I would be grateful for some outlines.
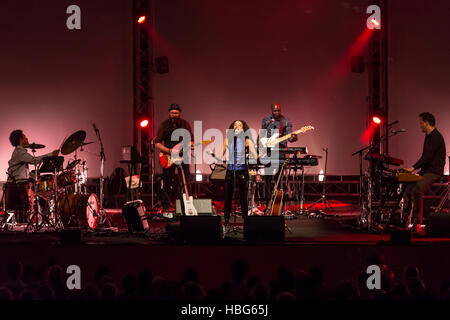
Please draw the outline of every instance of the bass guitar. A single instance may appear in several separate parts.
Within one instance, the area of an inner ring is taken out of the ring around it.
[[[180,169],[181,169],[182,177],[184,188],[184,192],[182,196],[183,198],[184,208],[184,212],[186,216],[197,216],[198,214],[196,209],[194,205],[193,204],[193,197],[189,195],[186,181],[184,171],[181,165],[179,165]]]
[[[310,130],[314,130],[314,126],[303,126],[303,127],[291,133],[284,136],[280,137],[278,133],[273,134],[270,138],[264,137],[265,138],[260,138],[260,145],[263,147],[268,148],[272,148],[276,146],[279,143],[291,138],[293,134],[305,133],[306,132]]]

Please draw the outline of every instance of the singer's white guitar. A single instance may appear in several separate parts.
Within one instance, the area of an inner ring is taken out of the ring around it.
[[[180,169],[181,169],[185,193],[183,193],[183,199],[185,214],[187,216],[197,216],[198,214],[196,209],[193,204],[193,197],[189,195],[185,177],[184,171],[181,165],[179,165]]]
[[[303,126],[303,127],[291,133],[281,137],[279,137],[279,133],[276,133],[269,138],[266,137],[260,138],[260,145],[263,147],[268,148],[272,148],[276,146],[279,143],[286,140],[291,138],[293,134],[305,133],[306,132],[310,130],[314,130],[314,126]]]

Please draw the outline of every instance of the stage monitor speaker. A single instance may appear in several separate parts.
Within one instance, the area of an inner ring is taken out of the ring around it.
[[[246,240],[269,241],[284,241],[285,233],[285,225],[284,216],[248,216],[244,222],[244,236]]]
[[[145,212],[145,207],[140,199],[134,201],[126,202],[122,210],[122,215],[127,225],[129,233],[140,232],[149,230],[148,218]]]
[[[193,204],[197,211],[198,215],[215,215],[215,213],[214,209],[212,205],[212,199],[193,199]],[[179,199],[177,199],[176,202],[176,213],[181,215],[182,213],[181,204]]]
[[[219,241],[222,239],[222,235],[221,216],[180,216],[180,231],[181,239],[187,241],[193,241],[197,242],[204,241]]]
[[[433,213],[429,215],[428,221],[425,222],[426,226],[426,232],[427,236],[434,237],[438,237],[442,236],[445,237],[450,236],[450,214],[444,213]]]

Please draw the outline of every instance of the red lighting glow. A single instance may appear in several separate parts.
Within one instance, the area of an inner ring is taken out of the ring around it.
[[[147,119],[145,119],[141,121],[140,124],[141,128],[146,128],[148,126],[149,122]]]
[[[140,25],[141,24],[145,22],[146,20],[146,16],[140,16],[137,21]]]

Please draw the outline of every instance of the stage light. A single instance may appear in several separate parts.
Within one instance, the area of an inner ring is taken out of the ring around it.
[[[372,119],[373,123],[378,124],[376,125],[381,124],[382,121],[381,117],[377,116],[373,116]]]
[[[140,123],[140,127],[142,128],[146,128],[148,126],[149,122],[149,120],[147,119],[143,119]]]
[[[380,26],[380,23],[376,20],[378,19],[372,18],[370,22],[371,22],[372,25],[376,27]]]
[[[141,24],[145,22],[146,21],[146,17],[147,16],[143,15],[139,17],[137,21],[140,25]]]

